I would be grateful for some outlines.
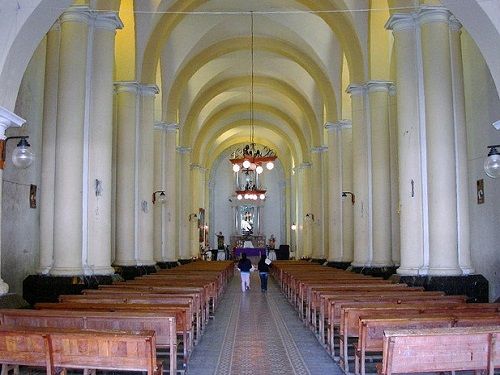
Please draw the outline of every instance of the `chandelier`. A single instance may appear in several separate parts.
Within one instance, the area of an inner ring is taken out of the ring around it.
[[[254,137],[255,132],[254,127],[254,23],[253,12],[250,12],[251,16],[251,79],[250,102],[250,142],[241,148],[237,148],[232,154],[230,161],[232,165],[232,169],[237,175],[241,174],[245,174],[245,184],[241,185],[237,182],[238,187],[236,190],[237,200],[247,199],[252,200],[265,199],[266,190],[260,187],[258,181],[258,177],[264,170],[264,166],[269,170],[274,169],[274,161],[277,157],[273,150],[265,146],[260,147],[255,144]]]

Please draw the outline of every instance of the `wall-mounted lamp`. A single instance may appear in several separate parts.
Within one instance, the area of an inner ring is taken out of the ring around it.
[[[162,204],[166,202],[166,198],[165,191],[163,190],[159,190],[154,192],[153,191],[152,198],[152,202],[154,205],[157,200],[160,204]],[[156,198],[156,194],[159,193],[158,199]]]
[[[351,201],[354,206],[355,200],[355,195],[351,192],[347,191],[343,191],[342,193],[342,197],[346,198],[348,194],[349,195],[351,196]]]
[[[294,231],[298,228],[297,227],[295,223],[292,223],[291,227],[290,227],[292,231]]]
[[[306,219],[307,220],[312,221],[316,220],[314,218],[314,214],[310,213],[307,213],[305,217]]]
[[[27,140],[28,136],[14,136],[12,137],[8,137],[4,140],[0,140],[0,169],[3,169],[5,161],[6,155],[6,144],[9,139],[20,139],[17,145],[12,154],[12,161],[15,167],[22,169],[29,167],[32,163],[34,159],[34,153],[29,149],[30,145]]]
[[[489,145],[491,146],[486,146],[490,149],[488,155],[485,159],[484,164],[484,170],[487,175],[492,178],[496,178],[500,177],[500,152],[496,149],[500,147],[500,145]]]
[[[191,221],[198,218],[197,214],[196,213],[193,213],[189,214],[189,218],[188,216],[189,221]]]

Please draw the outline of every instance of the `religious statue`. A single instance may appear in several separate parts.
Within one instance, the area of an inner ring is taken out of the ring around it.
[[[269,249],[275,249],[275,239],[274,234],[271,234],[271,235],[268,242]]]
[[[217,248],[223,250],[225,246],[224,241],[224,234],[223,236],[222,232],[220,232],[216,234],[217,238]]]

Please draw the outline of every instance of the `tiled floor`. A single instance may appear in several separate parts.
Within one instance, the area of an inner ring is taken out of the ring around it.
[[[332,359],[320,345],[314,336],[299,319],[296,312],[281,293],[276,283],[270,277],[269,290],[265,293],[261,293],[258,273],[253,273],[251,277],[251,291],[241,292],[239,274],[234,277],[220,302],[215,314],[215,319],[210,321],[200,341],[192,353],[187,370],[188,375],[207,374],[219,374],[223,375],[234,374],[242,375],[251,374],[341,374],[342,372]]]

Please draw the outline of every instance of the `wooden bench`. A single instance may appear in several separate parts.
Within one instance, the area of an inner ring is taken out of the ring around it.
[[[37,303],[35,306],[36,309],[49,310],[69,310],[90,311],[113,312],[122,312],[127,311],[137,313],[153,313],[160,314],[165,313],[167,317],[175,313],[176,323],[176,333],[182,337],[184,360],[186,365],[192,349],[192,331],[191,316],[187,305],[170,306],[166,305],[150,304],[141,304],[97,303],[77,303],[69,302],[67,303]]]
[[[0,325],[5,326],[37,327],[74,328],[84,329],[107,330],[132,330],[136,331],[145,330],[155,330],[157,348],[167,350],[169,357],[170,374],[175,374],[177,366],[177,346],[175,313],[167,316],[165,312],[158,314],[152,312],[148,313],[122,311],[111,314],[106,312],[67,310],[42,310],[20,309],[0,309]]]
[[[55,374],[57,369],[66,375],[67,369],[104,370],[141,371],[146,372],[150,375],[162,374],[162,366],[157,364],[156,355],[155,335],[154,331],[119,331],[87,330],[65,328],[23,327],[1,326],[0,331],[0,364],[6,365],[44,366],[49,374]]]
[[[490,327],[440,328],[412,330],[388,330],[384,333],[383,344],[383,357],[382,364],[378,368],[380,374],[387,375],[395,373],[436,372],[470,370],[486,370],[489,375],[494,375],[494,369],[500,367],[500,325]]]

